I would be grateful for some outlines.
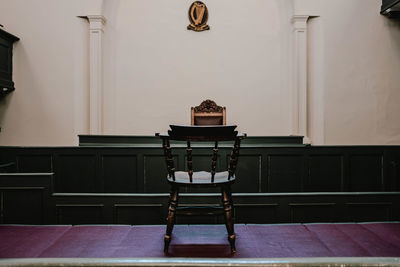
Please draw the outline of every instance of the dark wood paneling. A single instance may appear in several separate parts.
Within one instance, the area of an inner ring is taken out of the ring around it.
[[[144,192],[148,193],[169,192],[169,186],[167,182],[167,175],[165,159],[163,155],[144,155],[144,172],[143,176]],[[178,157],[174,155],[174,163],[176,167],[178,164]]]
[[[163,208],[162,204],[115,204],[114,207],[115,218],[114,222],[118,224],[142,225],[149,224],[163,224],[165,220],[162,216],[163,212],[162,208]]]
[[[57,159],[57,163],[55,165],[56,181],[55,186],[56,192],[102,192],[97,183],[96,178],[96,159],[95,155],[69,154],[71,155],[59,155]]]
[[[391,213],[391,209],[393,209],[393,202],[354,202],[352,203],[346,203],[347,210],[346,211],[347,217],[347,221],[351,222],[376,221],[389,221],[395,219]]]
[[[102,204],[56,204],[57,220],[57,224],[89,224],[104,223],[103,209],[104,205]]]
[[[181,215],[176,217],[176,223],[179,224],[219,224],[224,223],[224,220],[223,215],[211,216],[201,216],[193,215],[189,216]],[[210,204],[209,202],[205,202],[202,204],[197,204],[191,203],[186,201],[186,202],[179,205],[190,208],[197,208],[203,206],[212,206],[215,204]]]
[[[277,209],[279,205],[278,203],[271,203],[249,204],[243,204],[241,203],[234,206],[235,222],[238,223],[276,223],[278,216]]]
[[[103,174],[102,176],[102,180],[104,184],[104,192],[115,193],[123,193],[138,192],[137,179],[137,159],[135,155],[102,155],[101,160]]]
[[[262,187],[262,155],[249,155],[241,155],[239,158],[238,166],[236,171],[236,175],[237,179],[232,187],[233,192],[265,192]]]
[[[16,162],[10,161],[12,162],[1,161],[0,166],[0,173],[15,173],[16,171]]]
[[[237,180],[233,187],[234,192],[250,193],[257,192],[319,192],[400,191],[400,147],[391,146],[387,147],[356,147],[352,146],[342,147],[270,147],[263,145],[250,144],[242,147],[237,172]],[[45,148],[9,147],[0,149],[0,159],[4,162],[18,161],[19,171],[30,172],[47,171],[52,168],[56,175],[55,179],[57,192],[72,192],[147,193],[168,192],[169,188],[166,182],[166,168],[161,146],[143,146],[137,147],[55,147]],[[210,162],[208,156],[204,156],[212,150],[202,147],[194,147],[194,164],[197,169],[209,169]],[[186,150],[177,144],[173,149],[177,169],[185,169]],[[222,146],[219,151],[217,167],[220,171],[226,167],[226,160],[229,156],[230,148]],[[218,192],[213,189],[203,192]],[[130,163],[136,160],[136,166]]]
[[[400,220],[400,193],[389,194],[400,189],[400,146],[288,146],[276,147],[252,143],[242,147],[237,172],[237,182],[233,185],[236,208],[236,221],[246,223],[338,221]],[[45,196],[44,223],[56,223],[56,207],[54,201],[59,205],[68,205],[58,207],[58,222],[69,223],[113,223],[117,221],[129,223],[146,219],[156,224],[166,216],[169,187],[166,180],[166,168],[161,146],[140,144],[132,147],[0,147],[0,158],[2,162],[18,162],[20,170],[29,171],[48,170],[53,165],[58,193],[72,193],[62,197],[58,194],[53,198]],[[14,174],[5,180],[0,177],[0,186],[5,187],[44,187],[44,195],[49,195],[51,184],[49,179],[33,175],[19,176]],[[204,203],[220,203],[220,196],[216,194],[204,194],[197,198],[193,196],[188,197],[183,194],[180,203],[196,205]],[[177,143],[173,148],[177,169],[184,169],[186,151]],[[207,148],[196,146],[194,152],[202,167],[208,168],[210,162],[204,156],[212,150]],[[183,223],[222,222],[223,216],[213,219],[183,218],[179,220]],[[221,145],[218,165],[226,168],[226,161],[231,149]],[[40,203],[30,197],[34,195],[30,193],[26,200],[21,196],[20,201]],[[136,205],[140,206],[120,206],[117,214],[114,207],[119,204]],[[131,218],[131,211],[136,211],[141,218]],[[335,203],[331,206],[315,205],[315,203]],[[163,205],[157,216],[155,212],[157,205]],[[27,210],[24,220],[30,217],[31,213]],[[145,205],[152,205],[147,213]],[[298,205],[311,202],[312,206]],[[23,203],[29,211],[30,204]],[[354,191],[350,197],[346,192]],[[388,192],[385,196],[378,192]],[[278,204],[274,208],[268,204]],[[161,193],[156,196],[148,193]],[[19,205],[16,200],[15,207]]]
[[[334,222],[334,209],[335,203],[291,203],[289,204],[291,216],[291,222],[301,222],[299,223],[308,222]]]
[[[388,177],[387,176],[385,187],[386,191],[400,191],[400,151],[388,151],[390,152],[386,153],[388,158],[386,168],[387,168],[386,173]]]
[[[0,199],[2,210],[2,223],[33,224],[40,224],[44,223],[45,216],[44,215],[45,210],[45,206],[43,194],[44,188],[39,187],[37,188],[31,188],[17,187],[15,188],[0,189]]]
[[[303,157],[299,155],[272,155],[268,157],[268,192],[300,192],[304,189],[302,187],[303,175]]]
[[[42,224],[49,223],[54,223],[54,199],[51,199],[53,174],[15,174],[0,173],[0,223]]]
[[[338,192],[342,191],[343,171],[343,157],[339,155],[311,155],[308,160],[308,178],[305,184],[304,192]]]
[[[196,171],[206,171],[210,172],[211,170],[211,159],[212,153],[210,149],[193,149],[193,154],[192,158],[193,164],[193,170]],[[196,192],[198,193],[219,192],[219,188],[186,188],[186,192],[194,193]],[[218,154],[217,161],[216,171],[222,171],[227,169],[226,165],[227,163],[223,160],[223,156],[219,155]],[[186,153],[184,157],[185,159],[184,166],[183,170],[187,171],[187,162]],[[220,155],[222,151],[223,150],[220,150]],[[185,153],[187,152],[182,152]]]
[[[46,173],[51,172],[53,171],[52,162],[52,156],[50,155],[36,154],[33,154],[29,155],[18,155],[17,158],[18,172],[23,173]]]
[[[400,155],[400,146],[325,146],[271,147],[264,145],[250,144],[242,147],[237,172],[237,181],[234,185],[234,197],[236,222],[245,223],[276,223],[332,221],[337,222],[355,221],[400,220],[400,194],[392,191],[400,191],[399,173]],[[135,147],[50,147],[45,148],[23,147],[1,147],[0,152],[2,162],[17,161],[22,170],[35,171],[47,169],[53,164],[58,192],[66,192],[50,198],[51,179],[33,174],[19,176],[14,174],[5,179],[0,178],[0,186],[5,187],[24,187],[30,190],[34,187],[44,187],[44,223],[63,223],[145,223],[154,224],[163,223],[167,210],[169,186],[166,181],[166,168],[161,146],[147,146],[143,145]],[[18,209],[18,201],[11,205],[18,217],[22,213],[23,221],[28,222],[33,210],[37,216],[40,201],[32,198],[35,194],[29,193],[28,198],[19,197],[27,203],[24,209]],[[220,203],[220,194],[187,195],[183,194],[179,202],[191,205],[199,205],[205,203]],[[177,144],[173,149],[176,167],[184,170],[186,151]],[[180,218],[179,223],[223,223],[223,216],[214,218]],[[202,157],[212,150],[196,147],[196,155],[205,168],[210,162]],[[219,160],[220,167],[224,165],[231,149],[221,145]],[[135,212],[138,217],[132,217]],[[11,199],[18,198],[10,195]],[[148,194],[159,192],[162,194]]]
[[[193,165],[193,170],[196,171],[211,171],[211,154],[207,155],[208,154],[194,154],[194,152],[192,157]],[[221,161],[221,157],[222,156],[218,155],[217,160],[217,164],[216,171],[219,171],[226,170],[226,163]],[[185,154],[184,170],[187,171],[187,159]]]
[[[235,223],[303,223],[318,222],[391,221],[400,220],[399,214],[400,206],[400,193],[286,193],[275,194],[256,193],[234,194],[233,198],[235,205]],[[71,207],[68,214],[71,218],[64,223],[115,223],[138,224],[163,224],[168,210],[168,194],[117,194],[98,196],[91,194],[55,194],[56,202],[60,205]],[[183,194],[178,205],[193,207],[208,205],[214,205],[220,203],[220,194]],[[178,216],[177,223],[183,224],[224,223],[223,216],[205,216],[201,217],[187,216]],[[84,214],[85,208],[79,211],[77,206],[88,205],[89,215]],[[100,204],[104,205],[102,217],[99,208],[96,214],[96,209]],[[94,220],[88,220],[86,216],[90,216]]]
[[[383,189],[383,174],[382,176],[383,168],[383,159],[382,155],[350,155],[350,167],[349,188],[351,192],[358,192],[367,191],[365,192],[382,191]]]

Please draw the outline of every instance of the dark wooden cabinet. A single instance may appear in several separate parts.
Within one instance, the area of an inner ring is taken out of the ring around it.
[[[4,96],[8,93],[14,90],[14,83],[12,80],[12,69],[13,71],[12,65],[13,43],[19,40],[19,38],[7,32],[0,28],[0,98]]]
[[[400,0],[382,0],[381,10],[380,13],[390,18],[400,19]]]

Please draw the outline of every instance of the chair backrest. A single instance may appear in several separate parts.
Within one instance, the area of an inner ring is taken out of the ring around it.
[[[191,107],[191,125],[226,125],[226,108],[224,107],[219,106],[213,101],[208,99],[204,101],[200,104],[201,105],[195,107]]]
[[[190,182],[193,182],[193,173],[192,150],[191,143],[192,141],[207,142],[214,142],[212,158],[211,159],[211,183],[213,183],[216,171],[218,148],[218,141],[234,141],[233,147],[232,149],[228,166],[229,178],[227,179],[231,179],[235,173],[238,160],[240,145],[241,140],[246,137],[246,134],[239,134],[235,131],[236,125],[220,126],[216,125],[208,126],[190,126],[170,125],[171,130],[169,130],[167,135],[155,134],[162,139],[163,143],[164,153],[166,160],[168,173],[172,180],[175,180],[175,169],[169,140],[186,141],[187,145],[186,151],[187,155],[187,166]]]

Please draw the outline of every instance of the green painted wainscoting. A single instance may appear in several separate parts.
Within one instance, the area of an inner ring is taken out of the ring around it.
[[[0,191],[1,223],[63,224],[102,223],[135,224],[163,224],[166,215],[169,189],[166,179],[166,168],[160,141],[154,137],[138,136],[80,136],[80,147],[0,147]],[[342,222],[400,220],[400,146],[306,146],[301,143],[301,137],[249,137],[242,145],[237,173],[237,181],[233,186],[235,206],[235,218],[237,223]],[[202,203],[219,204],[220,198],[217,191],[211,189],[207,191],[195,191],[183,192],[180,203],[196,206]],[[194,169],[209,169],[211,165],[207,158],[213,152],[208,145],[193,144]],[[176,166],[182,169],[186,167],[184,144],[175,142],[172,146]],[[177,223],[221,223],[223,218],[213,217],[198,218],[180,217]],[[221,144],[217,165],[221,169],[226,168],[230,151],[229,144]]]

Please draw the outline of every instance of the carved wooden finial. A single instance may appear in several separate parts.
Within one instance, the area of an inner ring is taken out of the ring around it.
[[[223,111],[223,107],[219,106],[213,101],[209,99],[208,99],[204,101],[198,106],[194,107],[194,111],[197,112],[204,112],[208,113],[215,112],[221,112]]]

